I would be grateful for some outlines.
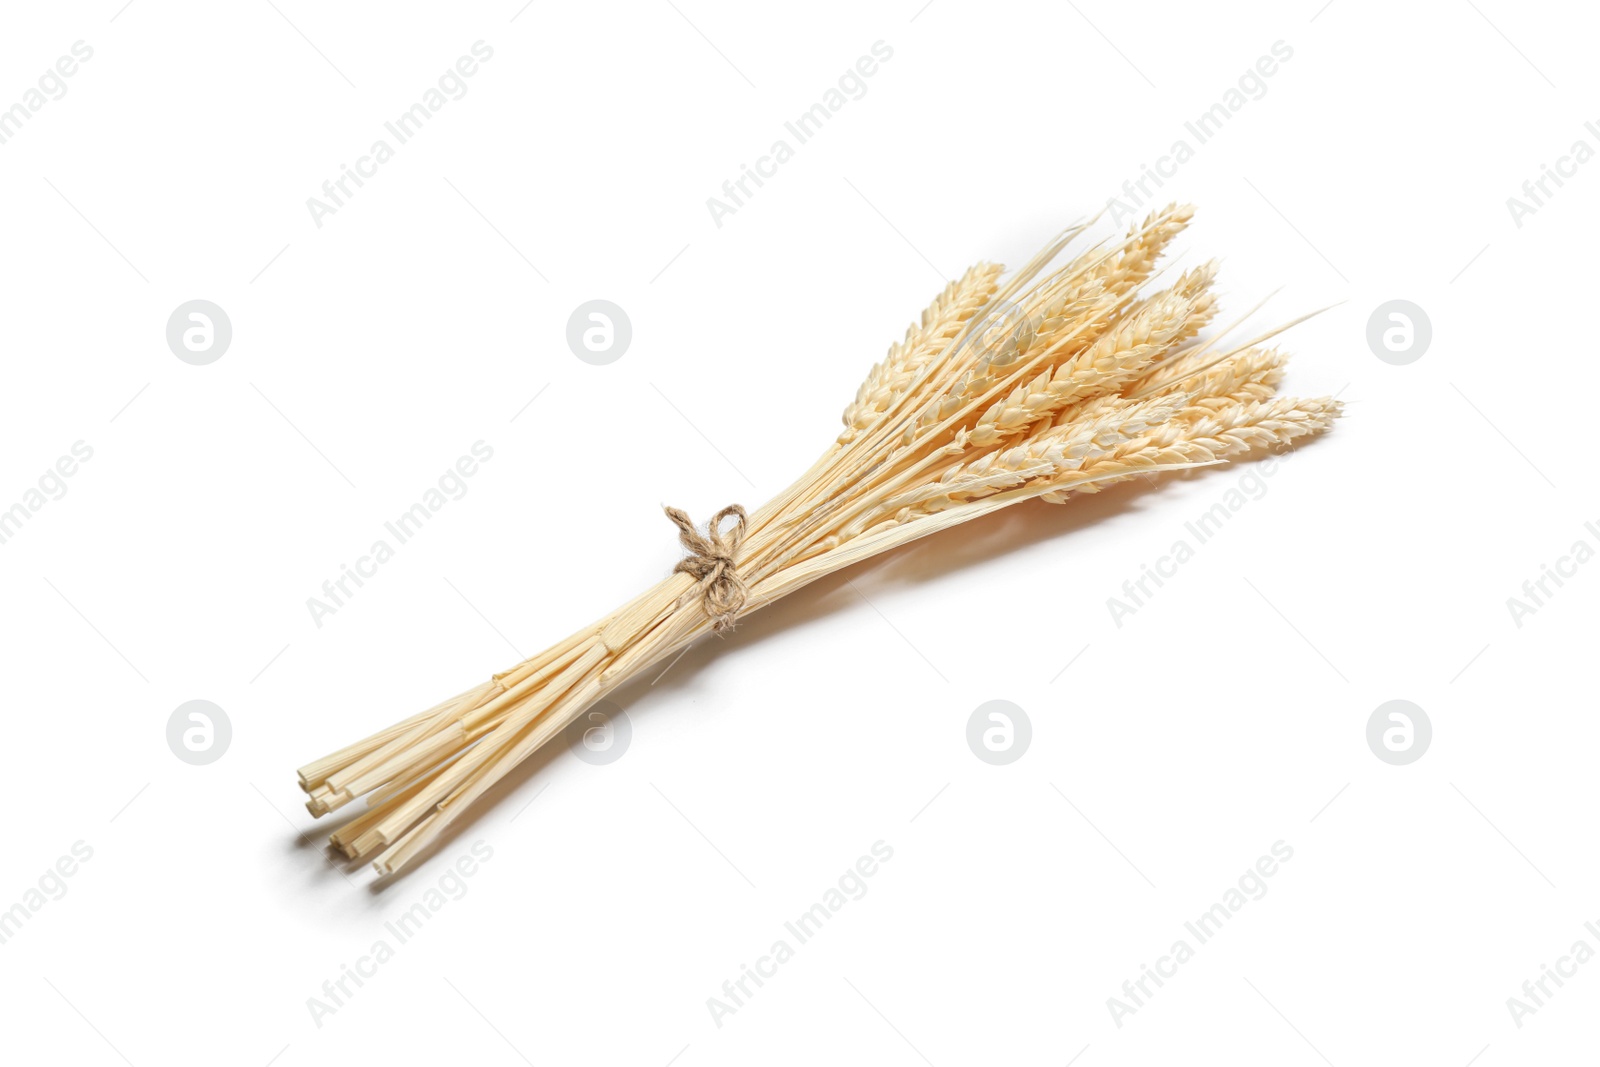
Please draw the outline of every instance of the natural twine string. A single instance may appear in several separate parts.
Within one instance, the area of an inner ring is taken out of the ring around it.
[[[742,505],[732,504],[719,511],[709,523],[707,535],[700,534],[689,516],[678,508],[664,507],[665,514],[678,526],[681,545],[691,554],[677,564],[673,571],[689,574],[699,582],[702,606],[712,625],[713,631],[719,633],[731,628],[746,602],[747,586],[735,569],[733,557],[746,535],[747,517]],[[719,528],[729,516],[737,520],[726,534]]]

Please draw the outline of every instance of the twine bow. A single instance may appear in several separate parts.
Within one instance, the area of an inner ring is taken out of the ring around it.
[[[719,511],[710,521],[706,535],[700,534],[687,514],[680,509],[664,507],[665,514],[678,526],[680,543],[690,555],[676,565],[674,573],[687,573],[698,581],[702,606],[712,625],[713,631],[720,633],[732,627],[736,617],[743,608],[747,597],[747,587],[735,569],[733,557],[743,540],[747,529],[747,515],[741,505],[733,504]],[[737,520],[726,534],[719,528],[729,516]]]

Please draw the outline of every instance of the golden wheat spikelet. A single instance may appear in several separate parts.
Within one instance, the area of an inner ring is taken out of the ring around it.
[[[960,279],[951,282],[936,297],[917,322],[908,327],[905,337],[890,348],[884,360],[874,365],[841,417],[846,429],[837,437],[840,445],[848,444],[873,426],[922,369],[939,356],[965,323],[983,309],[998,288],[998,280],[1003,268],[998,264],[980,263],[968,269]]]

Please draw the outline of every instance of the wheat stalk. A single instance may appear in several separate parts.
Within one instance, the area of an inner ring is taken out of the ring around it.
[[[1152,214],[1120,239],[1095,246],[1050,268],[1089,223],[1064,230],[1020,270],[1003,280],[1000,267],[980,262],[946,287],[868,375],[843,413],[844,430],[808,471],[766,505],[727,528],[682,534],[692,556],[670,578],[532,658],[461,694],[300,769],[311,814],[326,815],[366,795],[368,808],[332,833],[331,843],[351,860],[371,860],[382,874],[393,873],[425,853],[512,768],[551,741],[597,700],[707,633],[823,577],[881,553],[1026,500],[1058,502],[1138,476],[1213,465],[1326,430],[1340,412],[1336,400],[1276,398],[1286,356],[1259,345],[1284,327],[1233,346],[1199,338],[1217,313],[1215,261],[1184,271],[1164,291],[1144,292],[1165,250],[1192,218],[1192,207],[1174,205]]]

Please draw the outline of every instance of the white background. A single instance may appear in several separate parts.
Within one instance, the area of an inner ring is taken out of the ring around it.
[[[0,951],[1,1042],[14,1061],[155,1064],[395,1062],[717,1064],[756,1062],[1436,1064],[1570,1062],[1592,1052],[1600,963],[1588,964],[1519,1029],[1505,1003],[1600,920],[1593,764],[1600,738],[1589,675],[1600,565],[1581,570],[1519,629],[1505,603],[1600,518],[1592,476],[1594,166],[1515,226],[1505,200],[1591,132],[1595,17],[1572,4],[1452,3],[896,3],[354,4],[109,2],[10,8],[0,38],[0,106],[12,105],[79,39],[95,54],[0,151],[4,376],[0,508],[16,503],[80,439],[95,454],[0,552],[7,700],[0,909],[16,904],[78,840],[94,854]],[[634,737],[620,761],[595,768],[562,751],[527,768],[427,863],[380,891],[328,864],[294,782],[294,768],[511,665],[659,579],[679,556],[662,502],[704,518],[727,502],[760,503],[811,463],[864,372],[945,280],[981,257],[1018,265],[1055,229],[1102,206],[1281,39],[1294,55],[1160,193],[1199,204],[1184,263],[1221,255],[1226,308],[1238,313],[1281,285],[1269,318],[1343,303],[1293,332],[1287,391],[1349,401],[1338,430],[1299,453],[1144,608],[1115,627],[1105,605],[1245,475],[1235,468],[1056,506],[1029,504],[815,585],[622,694]],[[468,488],[319,629],[305,603],[480,439],[495,450]],[[881,39],[894,57],[745,207],[716,227],[705,202]],[[1294,855],[1215,939],[1119,1028],[1107,1002],[1280,839]],[[880,839],[895,854],[826,928],[719,1028],[706,1004]],[[426,128],[319,229],[305,205],[481,39],[495,54]],[[307,1005],[479,841],[493,852],[464,889],[320,1026]],[[625,307],[635,336],[616,364],[587,366],[564,343],[568,314],[593,297]],[[216,701],[234,725],[224,758],[193,768],[167,751],[167,716],[187,699]],[[222,305],[235,334],[223,359],[190,367],[166,348],[167,316],[196,297]],[[1364,741],[1371,711],[1397,697],[1426,709],[1435,738],[1412,766],[1380,763]],[[1033,745],[1009,767],[982,764],[965,746],[967,716],[993,698],[1027,710]],[[1391,367],[1367,349],[1368,314],[1395,297],[1426,309],[1434,341],[1419,362]]]

